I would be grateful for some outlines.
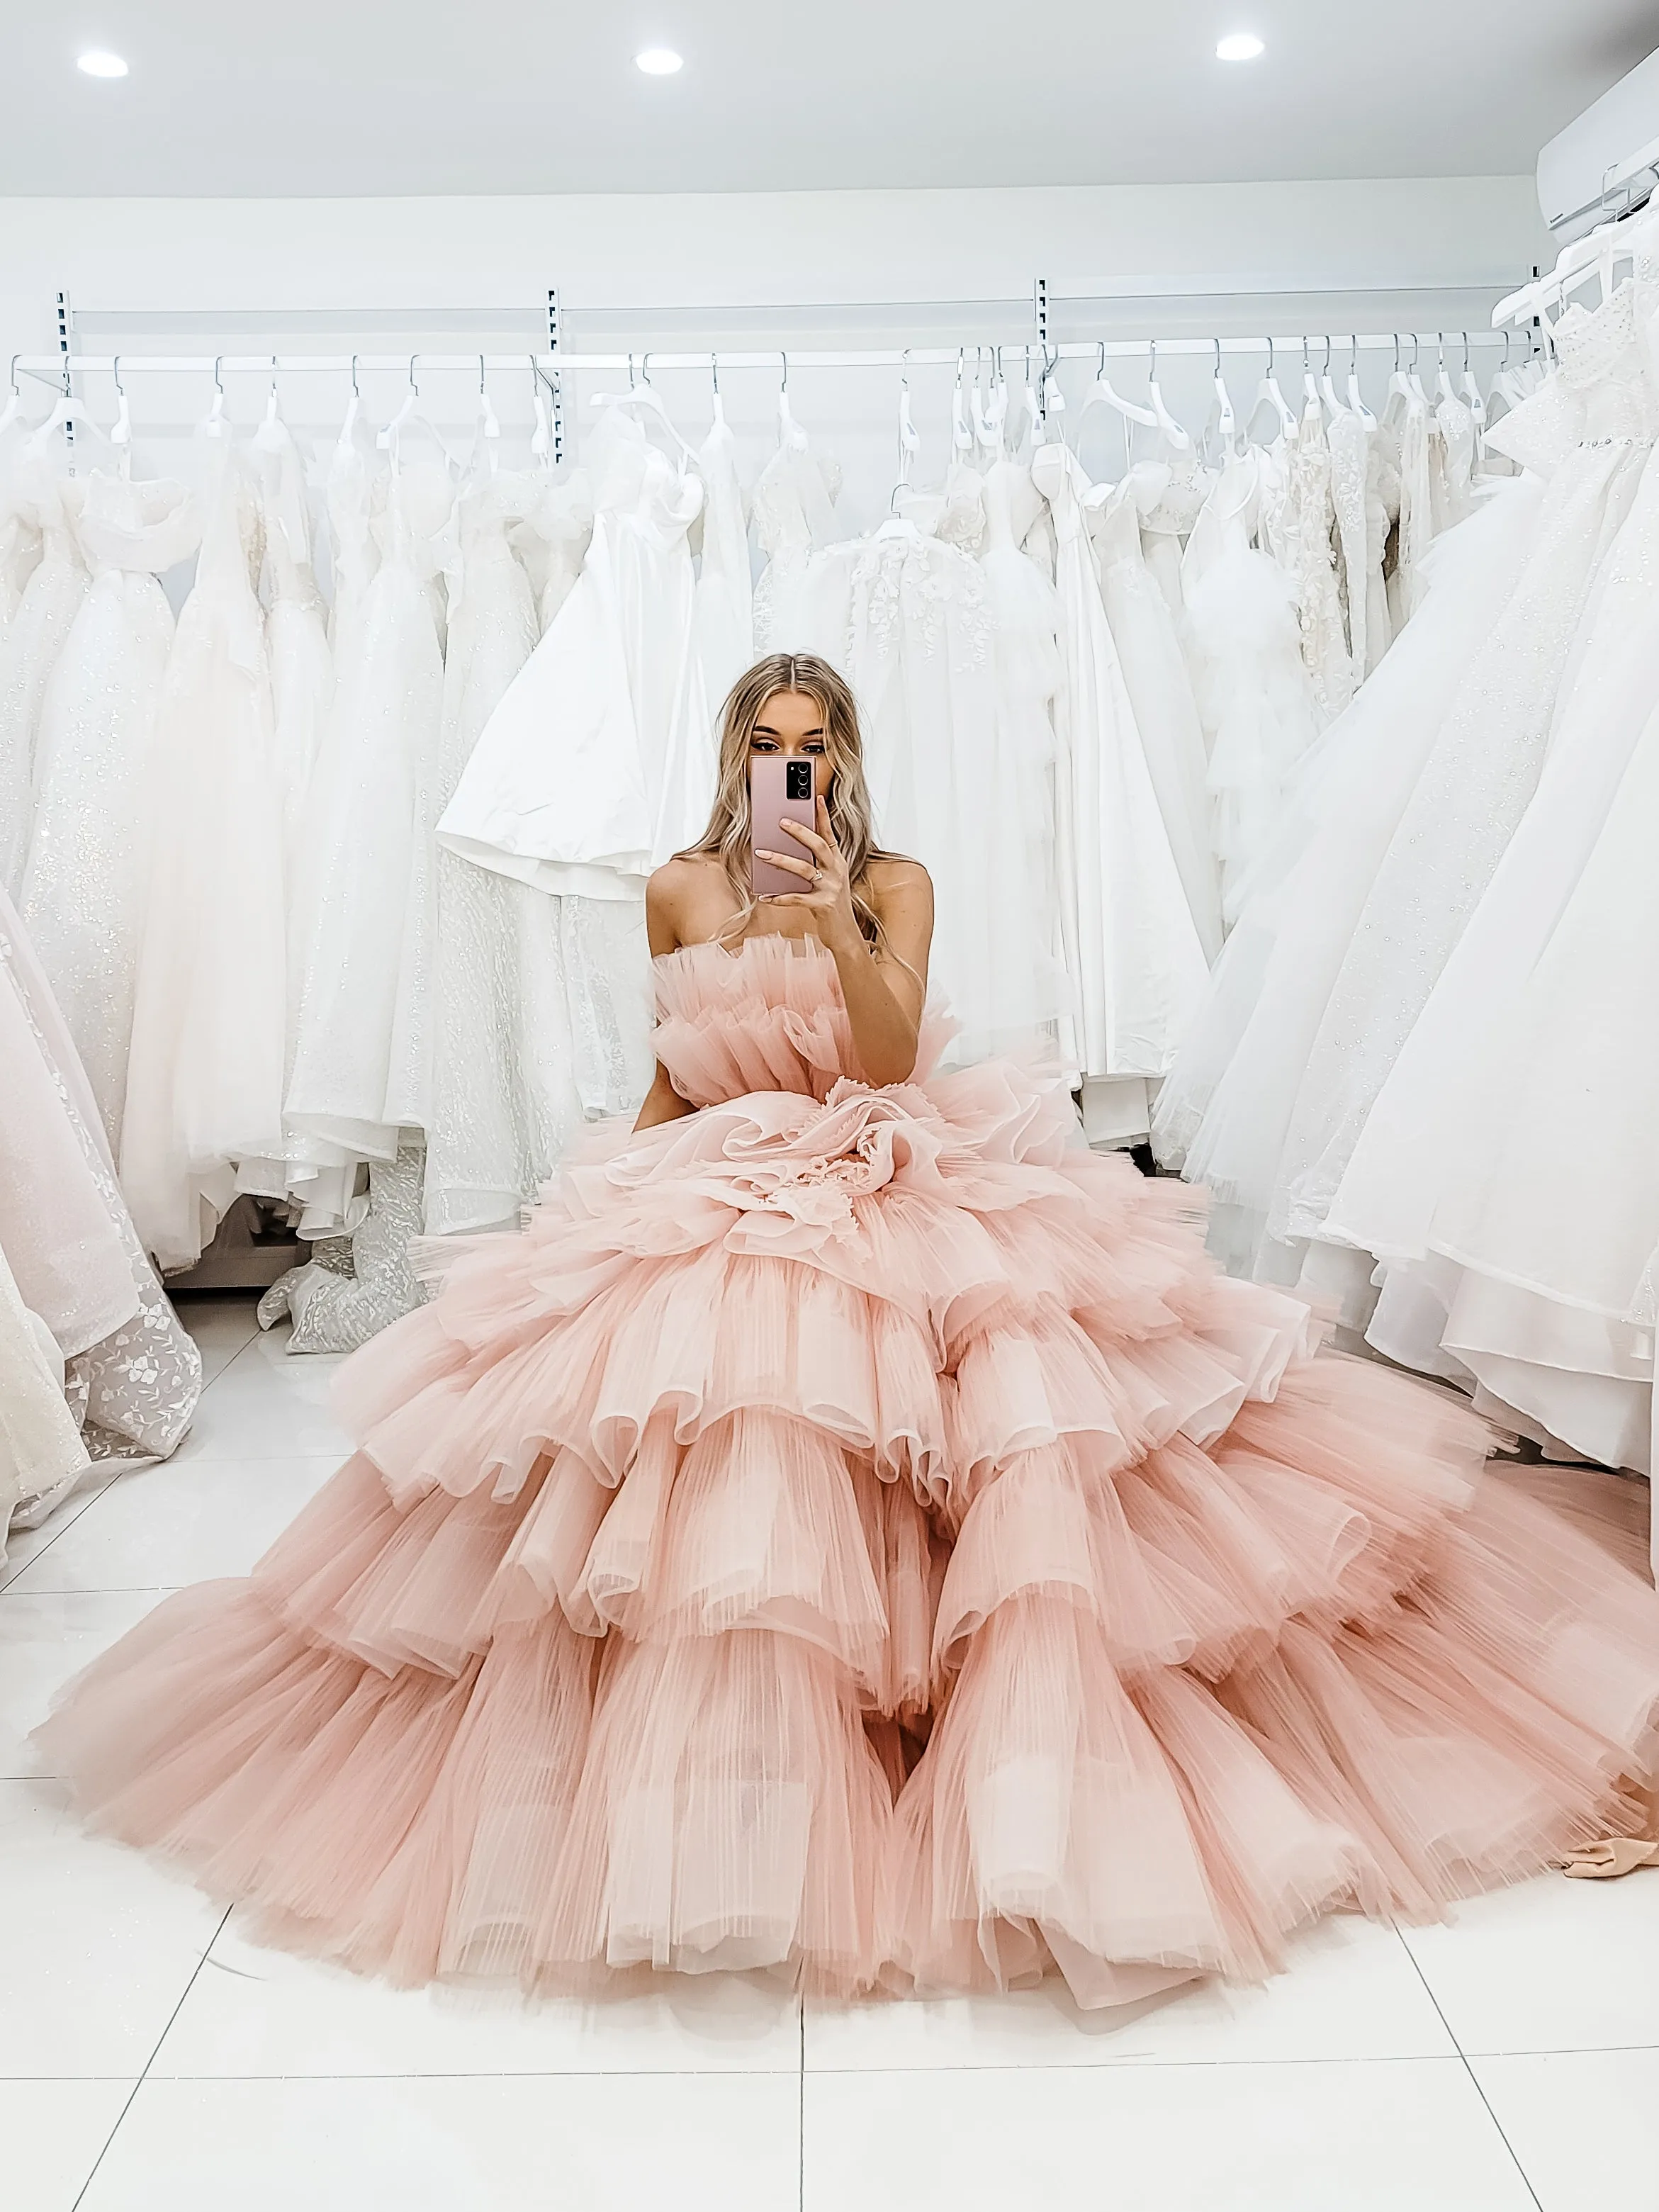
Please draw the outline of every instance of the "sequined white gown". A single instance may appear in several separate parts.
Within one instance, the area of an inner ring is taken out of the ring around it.
[[[118,1154],[133,1003],[155,819],[155,720],[175,624],[158,575],[190,555],[200,534],[195,501],[181,483],[165,479],[136,483],[94,471],[83,481],[75,530],[92,577],[46,687],[35,750],[36,810],[20,902],[23,919],[86,1070],[112,1146]]]

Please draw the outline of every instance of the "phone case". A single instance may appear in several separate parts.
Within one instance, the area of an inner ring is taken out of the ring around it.
[[[781,828],[783,821],[790,818],[810,829],[816,829],[817,760],[811,755],[788,759],[781,755],[756,755],[750,763],[751,827],[750,885],[757,896],[803,892],[811,888],[804,878],[755,857],[763,848],[811,860],[811,852]],[[790,796],[791,770],[797,787],[805,781],[807,792]]]

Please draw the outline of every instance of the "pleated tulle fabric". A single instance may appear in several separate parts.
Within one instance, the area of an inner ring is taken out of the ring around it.
[[[1205,1256],[1192,1192],[1080,1147],[1067,1097],[1050,1077],[997,1061],[876,1090],[861,1082],[829,957],[766,939],[659,962],[659,1054],[696,1114],[645,1133],[599,1132],[547,1190],[522,1235],[444,1247],[442,1291],[349,1362],[337,1392],[358,1451],[246,1578],[176,1595],[76,1683],[44,1732],[46,1754],[102,1829],[184,1860],[213,1891],[245,1900],[271,1939],[390,1976],[571,1988],[622,1973],[779,1966],[832,1993],[1007,1988],[1059,1968],[1082,2004],[1121,2003],[1199,1974],[1266,1975],[1297,1926],[1332,1908],[1429,1915],[1630,1820],[1659,1689],[1659,1599],[1569,1522],[1482,1474],[1487,1432],[1455,1399],[1316,1348],[1301,1304],[1220,1276]]]

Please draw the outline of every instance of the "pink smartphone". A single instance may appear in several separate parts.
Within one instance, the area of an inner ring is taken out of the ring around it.
[[[816,829],[817,762],[813,756],[793,757],[764,754],[752,757],[750,764],[751,827],[750,884],[756,897],[802,892],[811,888],[806,880],[757,857],[761,851],[769,850],[811,862],[811,851],[781,828],[783,821],[792,820],[808,829]]]

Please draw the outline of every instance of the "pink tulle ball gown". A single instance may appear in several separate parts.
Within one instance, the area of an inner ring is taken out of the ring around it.
[[[1527,1875],[1626,1815],[1626,1784],[1645,1775],[1659,1673],[1659,1600],[1568,1524],[1481,1474],[1488,1432],[1444,1395],[1312,1347],[1304,1307],[1212,1269],[1186,1190],[1081,1148],[1064,1089],[1005,1060],[876,1090],[861,1081],[830,958],[769,937],[659,960],[658,1054],[696,1114],[637,1136],[609,1132],[569,1164],[520,1235],[459,1247],[439,1296],[354,1357],[337,1388],[358,1450],[249,1577],[175,1595],[77,1681],[43,1732],[45,1753],[100,1828],[178,1857],[213,1892],[247,1901],[269,1938],[407,1982],[491,1978],[556,1990],[635,1969],[782,1968],[821,1991],[1006,1989],[1057,1968],[1084,2006],[1127,2002],[1200,1973],[1258,1978],[1279,1963],[1291,1931],[1331,1909],[1431,1916],[1460,1894]]]

